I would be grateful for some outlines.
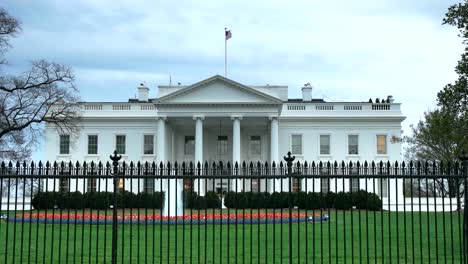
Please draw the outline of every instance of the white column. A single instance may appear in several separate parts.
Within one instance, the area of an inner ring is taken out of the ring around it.
[[[240,168],[241,159],[240,154],[240,148],[241,144],[240,139],[240,121],[242,120],[242,116],[231,116],[231,120],[233,120],[233,132],[232,149],[233,167],[233,169],[237,161]],[[242,185],[242,181],[240,180],[235,180],[233,182],[235,183],[231,184],[232,191],[233,190],[237,190],[238,192],[242,191],[243,186]]]
[[[278,145],[279,141],[278,132],[278,117],[276,116],[271,116],[270,118],[269,116],[270,122],[270,159],[271,165],[274,161],[276,163],[276,167],[278,170],[279,166],[278,162],[279,156],[279,149]],[[269,180],[269,191],[271,192],[275,191],[280,192],[281,190],[281,180],[275,180],[274,185],[275,185],[273,190],[273,180]]]
[[[164,197],[163,214],[165,216],[179,216],[183,215],[183,202],[181,198],[183,189],[182,188],[181,180],[172,179],[168,180],[163,180],[162,184],[163,186]],[[161,161],[167,166],[166,147],[166,117],[159,117],[157,122],[158,126],[157,135],[157,148],[158,168]],[[159,182],[155,181],[156,186],[159,186]],[[171,173],[165,170],[164,174]]]
[[[198,173],[197,168],[197,164],[200,163],[203,167],[203,124],[204,116],[194,116],[193,118],[195,121],[195,161],[195,165],[194,163],[195,169],[195,173]],[[205,194],[205,180],[203,179],[196,179],[194,182],[194,190],[199,194],[197,195],[204,196]]]
[[[159,117],[157,120],[157,126],[158,124],[157,133],[157,149],[156,153],[158,162],[163,162],[163,163],[167,162],[166,157],[166,129],[166,117]]]

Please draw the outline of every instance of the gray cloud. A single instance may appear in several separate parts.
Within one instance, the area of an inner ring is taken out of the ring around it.
[[[43,58],[73,66],[77,74],[77,83],[85,101],[121,101],[133,96],[138,83],[145,81],[154,89],[157,84],[167,84],[170,74],[174,81],[188,84],[224,71],[224,27],[230,27],[234,36],[228,42],[229,77],[246,84],[275,84],[290,85],[290,97],[300,97],[300,86],[307,81],[315,84],[314,96],[339,100],[360,101],[392,94],[403,106],[404,114],[408,116],[404,129],[419,119],[427,109],[434,107],[437,92],[456,78],[453,69],[463,49],[455,28],[440,25],[448,7],[458,1],[416,0],[304,1],[243,0],[226,2],[205,0],[195,1],[126,1],[96,0],[71,1],[49,0],[40,1],[6,0],[2,5],[23,22],[23,32],[13,43],[14,47],[8,55],[12,72],[24,71],[29,60]]]

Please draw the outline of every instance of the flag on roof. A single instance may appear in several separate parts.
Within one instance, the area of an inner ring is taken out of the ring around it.
[[[231,30],[226,30],[225,33],[225,40],[227,40],[231,38],[232,36]]]

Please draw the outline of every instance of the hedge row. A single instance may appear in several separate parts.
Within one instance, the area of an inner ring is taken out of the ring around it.
[[[50,209],[54,208],[63,209],[81,209],[85,208],[96,209],[108,209],[113,203],[113,192],[88,192],[83,194],[79,192],[59,193],[61,192],[39,192],[33,197],[32,204],[35,209]],[[163,193],[159,192],[151,193],[142,192],[137,194],[125,191],[117,194],[117,208],[142,208],[161,209],[163,204]],[[201,209],[216,208],[220,208],[221,204],[221,201],[218,195],[214,192],[207,192],[205,196],[199,196],[195,193],[186,194],[185,199],[185,208]]]
[[[84,194],[80,192],[71,192],[67,193],[53,192],[39,192],[33,197],[32,204],[35,209],[50,209],[54,208],[63,209],[81,209],[85,208],[96,209],[109,209],[113,203],[113,192],[88,192]],[[142,192],[137,194],[125,191],[117,194],[117,208],[145,208],[158,209],[162,208],[163,198],[163,193],[159,192],[149,193]]]
[[[190,208],[198,210],[216,208],[220,208],[221,206],[221,200],[219,196],[216,192],[208,192],[203,196],[198,196],[196,192],[193,192],[186,194],[185,205],[186,208]]]
[[[331,192],[323,194],[324,193],[315,193],[311,192],[307,193],[303,192],[292,193],[292,202],[294,207],[298,207],[300,209],[311,209],[330,208],[344,210],[350,210],[354,205],[357,209],[378,210],[382,209],[382,200],[375,194],[361,190],[357,192],[343,192],[335,193]],[[267,192],[259,192],[261,193],[249,192],[240,193],[232,192],[228,192],[225,196],[224,203],[226,207],[236,209],[243,209],[250,208],[254,209],[263,208],[288,208],[289,202],[289,193],[285,192],[281,193],[275,192],[271,194]]]
[[[345,210],[351,209],[354,205],[357,209],[378,210],[382,209],[382,202],[376,194],[361,190],[357,192],[322,193],[304,192],[292,193],[292,200],[293,206],[303,209],[310,209],[331,208]],[[113,192],[88,192],[84,194],[77,192],[62,193],[58,192],[39,192],[33,197],[32,204],[35,209],[50,209],[54,208],[63,209],[81,209],[85,208],[98,209],[109,209],[113,203]],[[263,208],[288,208],[289,202],[289,194],[285,192],[281,193],[275,192],[271,194],[267,192],[243,192],[239,193],[233,192],[229,192],[225,194],[224,205],[229,208],[236,209],[243,209],[250,208],[254,209]],[[117,194],[117,208],[139,208],[162,209],[164,193],[160,192],[148,193],[143,192],[137,194],[125,191]],[[216,192],[207,192],[205,196],[199,196],[195,193],[189,193],[184,196],[184,207],[198,210],[221,207],[221,200]]]

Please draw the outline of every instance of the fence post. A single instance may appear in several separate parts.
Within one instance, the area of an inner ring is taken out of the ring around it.
[[[294,159],[295,161],[295,156],[291,156],[290,150],[284,158],[286,162],[287,168],[287,174],[289,183],[288,192],[289,192],[288,197],[289,217],[289,260],[290,264],[293,263],[292,254],[293,250],[292,249],[292,201],[292,166]]]
[[[468,194],[468,155],[464,150],[459,158],[462,162],[462,172],[464,184],[464,208],[463,206],[464,214],[464,224],[463,222],[464,231],[463,229],[464,235],[463,239],[464,251],[463,253],[464,257],[465,263],[467,263],[468,251],[468,214],[467,210]]]
[[[118,182],[118,167],[119,161],[122,157],[121,155],[117,155],[117,151],[115,150],[113,154],[114,155],[110,155],[110,159],[114,162],[112,162],[113,168],[113,212],[112,233],[112,263],[115,264],[117,263],[117,204]]]

